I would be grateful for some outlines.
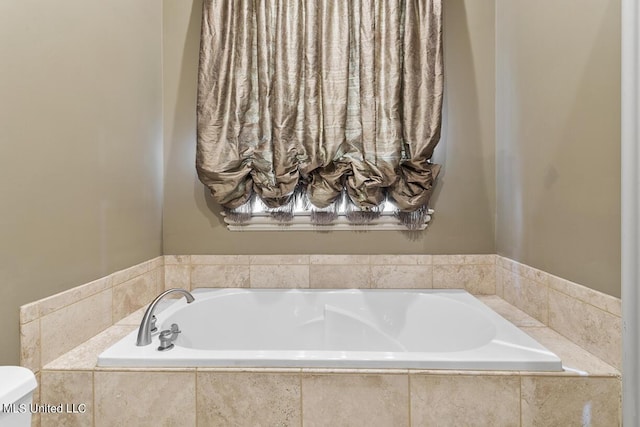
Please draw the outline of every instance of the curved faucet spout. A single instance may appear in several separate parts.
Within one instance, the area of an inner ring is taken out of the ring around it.
[[[195,300],[191,293],[183,289],[177,288],[173,288],[168,290],[167,290],[160,294],[154,299],[145,312],[138,332],[136,346],[144,346],[151,343],[151,329],[152,317],[156,307],[160,300],[161,300],[167,295],[173,293],[180,293],[185,296],[188,304]]]

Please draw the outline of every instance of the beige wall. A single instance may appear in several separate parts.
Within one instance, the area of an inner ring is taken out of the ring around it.
[[[290,232],[230,232],[224,227],[217,207],[213,206],[203,186],[197,179],[195,171],[195,104],[201,8],[201,0],[164,0],[163,33],[165,162],[166,172],[163,220],[164,252],[170,254],[320,253],[494,253],[495,192],[494,109],[494,17],[493,0],[448,0],[444,2],[445,32],[446,101],[443,138],[436,154],[436,161],[444,165],[432,206],[437,211],[430,229],[415,240],[397,232],[357,233],[350,232],[318,233]]]
[[[161,254],[162,153],[161,104],[161,6],[154,0],[64,0],[54,1],[15,0],[0,2],[0,321],[1,328],[0,364],[17,364],[19,360],[18,331],[18,306],[83,283]],[[83,325],[67,325],[72,329]]]
[[[0,307],[0,322],[5,329],[0,354],[0,364],[18,363],[18,306],[159,255],[164,242],[164,253],[491,253],[496,252],[607,293],[619,296],[619,0],[571,0],[536,2],[521,0],[493,0],[446,0],[445,7],[445,62],[447,77],[443,135],[435,160],[444,166],[432,204],[437,213],[428,231],[413,239],[396,232],[344,233],[229,233],[222,225],[221,216],[195,175],[195,98],[201,0],[164,0],[162,5],[152,0],[62,0],[56,3],[25,1],[0,2],[0,173]],[[162,164],[163,130],[165,178],[163,205]]]
[[[620,294],[620,0],[497,0],[497,7],[497,149],[497,253],[615,296]]]

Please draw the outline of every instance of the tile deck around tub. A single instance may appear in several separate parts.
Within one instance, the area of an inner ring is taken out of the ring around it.
[[[351,425],[385,425],[379,413],[394,414],[395,425],[415,426],[455,419],[456,425],[582,425],[583,417],[588,416],[593,425],[620,426],[621,381],[619,372],[613,367],[497,296],[479,296],[480,300],[563,359],[564,372],[472,371],[398,369],[246,368],[102,368],[96,366],[97,356],[121,337],[137,328],[144,309],[139,310],[43,367],[43,400],[69,400],[63,384],[71,374],[83,379],[83,396],[93,396],[94,401],[84,402],[93,413],[74,416],[76,425],[115,425],[121,419],[143,420],[140,406],[122,403],[127,394],[135,394],[133,401],[156,407],[164,407],[154,396],[154,387],[168,387],[174,379],[179,382],[181,407],[163,409],[165,418],[155,411],[156,421],[180,419],[182,426],[203,426],[214,420],[230,425],[246,425],[246,420],[268,420],[269,425],[321,425],[347,419]],[[64,419],[50,414],[42,418],[42,426],[53,425]],[[189,408],[189,418],[179,418],[185,407]],[[269,391],[265,396],[255,390]],[[117,396],[105,400],[101,396]],[[251,409],[263,408],[259,413]],[[336,412],[336,402],[341,402]]]
[[[619,376],[620,372],[613,367],[558,333],[497,296],[478,296],[476,297],[503,317],[508,320],[558,356],[562,360],[564,371],[559,373],[535,372],[541,375],[559,375],[600,376]]]

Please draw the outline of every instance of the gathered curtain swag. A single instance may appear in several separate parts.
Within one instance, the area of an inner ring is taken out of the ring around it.
[[[256,197],[275,213],[291,213],[291,206],[302,197],[318,222],[330,222],[335,216],[337,206],[345,200],[356,218],[364,220],[376,215],[386,200],[393,202],[400,218],[410,227],[423,218],[440,167],[429,160],[440,137],[443,87],[442,22],[441,0],[205,0],[203,8],[197,105],[198,132],[196,165],[199,178],[210,189],[213,199],[225,208],[228,214],[248,212]]]

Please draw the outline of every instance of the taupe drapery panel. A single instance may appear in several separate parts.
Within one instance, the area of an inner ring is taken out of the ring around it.
[[[439,167],[429,162],[440,136],[443,77],[441,0],[205,0],[202,20],[198,96],[198,140],[196,166],[200,180],[210,189],[214,199],[228,209],[237,208],[247,203],[255,192],[267,206],[274,208],[289,202],[296,189],[303,188],[312,205],[320,209],[331,205],[345,190],[353,205],[364,211],[374,209],[389,196],[403,213],[426,207]]]

